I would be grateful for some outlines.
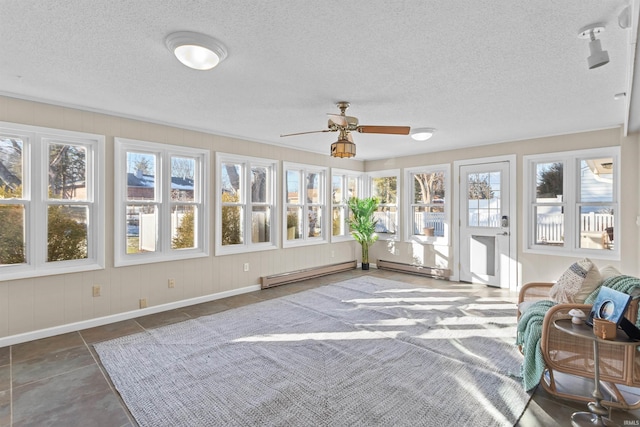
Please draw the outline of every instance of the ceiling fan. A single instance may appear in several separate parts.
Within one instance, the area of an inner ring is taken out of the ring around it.
[[[337,106],[342,113],[338,114],[328,113],[328,128],[323,130],[294,133],[279,135],[283,137],[324,132],[339,132],[338,140],[331,145],[331,157],[355,157],[356,147],[351,136],[351,132],[384,134],[401,135],[408,135],[410,131],[410,126],[390,126],[368,125],[359,125],[359,121],[356,117],[348,116],[345,113],[351,104],[345,101],[337,102]]]

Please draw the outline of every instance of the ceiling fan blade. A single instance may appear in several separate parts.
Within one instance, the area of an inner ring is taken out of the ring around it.
[[[337,114],[327,113],[327,115],[329,118],[329,122],[337,125],[343,127],[347,127],[348,125],[347,117],[342,115]]]
[[[407,135],[410,133],[410,126],[382,126],[366,125],[358,126],[357,131],[361,133],[373,133],[384,134]]]
[[[350,116],[340,115],[328,113],[327,114],[329,117],[329,126],[336,125],[340,127],[347,128],[353,131],[357,127],[359,122],[357,117]]]
[[[286,137],[291,136],[308,134],[315,133],[332,132],[336,130],[330,129],[324,129],[326,130],[311,131],[295,133],[285,134],[281,134],[280,137]]]

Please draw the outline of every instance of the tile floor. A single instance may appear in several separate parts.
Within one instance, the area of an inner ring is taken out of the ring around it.
[[[135,333],[192,318],[215,313],[264,300],[278,297],[346,279],[363,274],[367,274],[414,283],[426,283],[434,287],[446,287],[450,282],[427,279],[416,276],[373,269],[367,272],[355,270],[245,294],[89,329],[11,346],[0,348],[0,427],[11,426],[83,426],[133,426],[137,425],[113,388],[92,347],[93,343]],[[570,426],[570,415],[577,410],[585,410],[585,404],[553,398],[539,387],[518,425],[523,427],[534,426]],[[640,425],[640,411],[626,412],[614,410],[611,415],[612,420],[621,425]],[[516,302],[518,296],[508,291],[478,285],[476,296],[501,296]],[[576,385],[590,390],[588,383]]]

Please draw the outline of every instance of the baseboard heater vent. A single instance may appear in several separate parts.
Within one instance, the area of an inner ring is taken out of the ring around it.
[[[439,279],[449,280],[450,270],[446,269],[402,263],[388,261],[378,260],[376,264],[377,268],[383,270],[388,270],[401,272],[419,275]]]
[[[299,281],[311,278],[322,276],[339,272],[351,270],[357,268],[357,260],[347,262],[328,265],[304,269],[291,272],[277,274],[261,277],[261,288],[263,289]]]

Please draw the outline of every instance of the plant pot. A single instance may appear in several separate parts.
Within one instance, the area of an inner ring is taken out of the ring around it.
[[[362,263],[362,270],[369,270],[369,263]]]
[[[287,240],[293,240],[295,239],[295,235],[296,227],[291,227],[287,229]]]
[[[434,231],[435,231],[434,227],[425,227],[424,229],[423,227],[423,232],[424,236],[434,236]]]

